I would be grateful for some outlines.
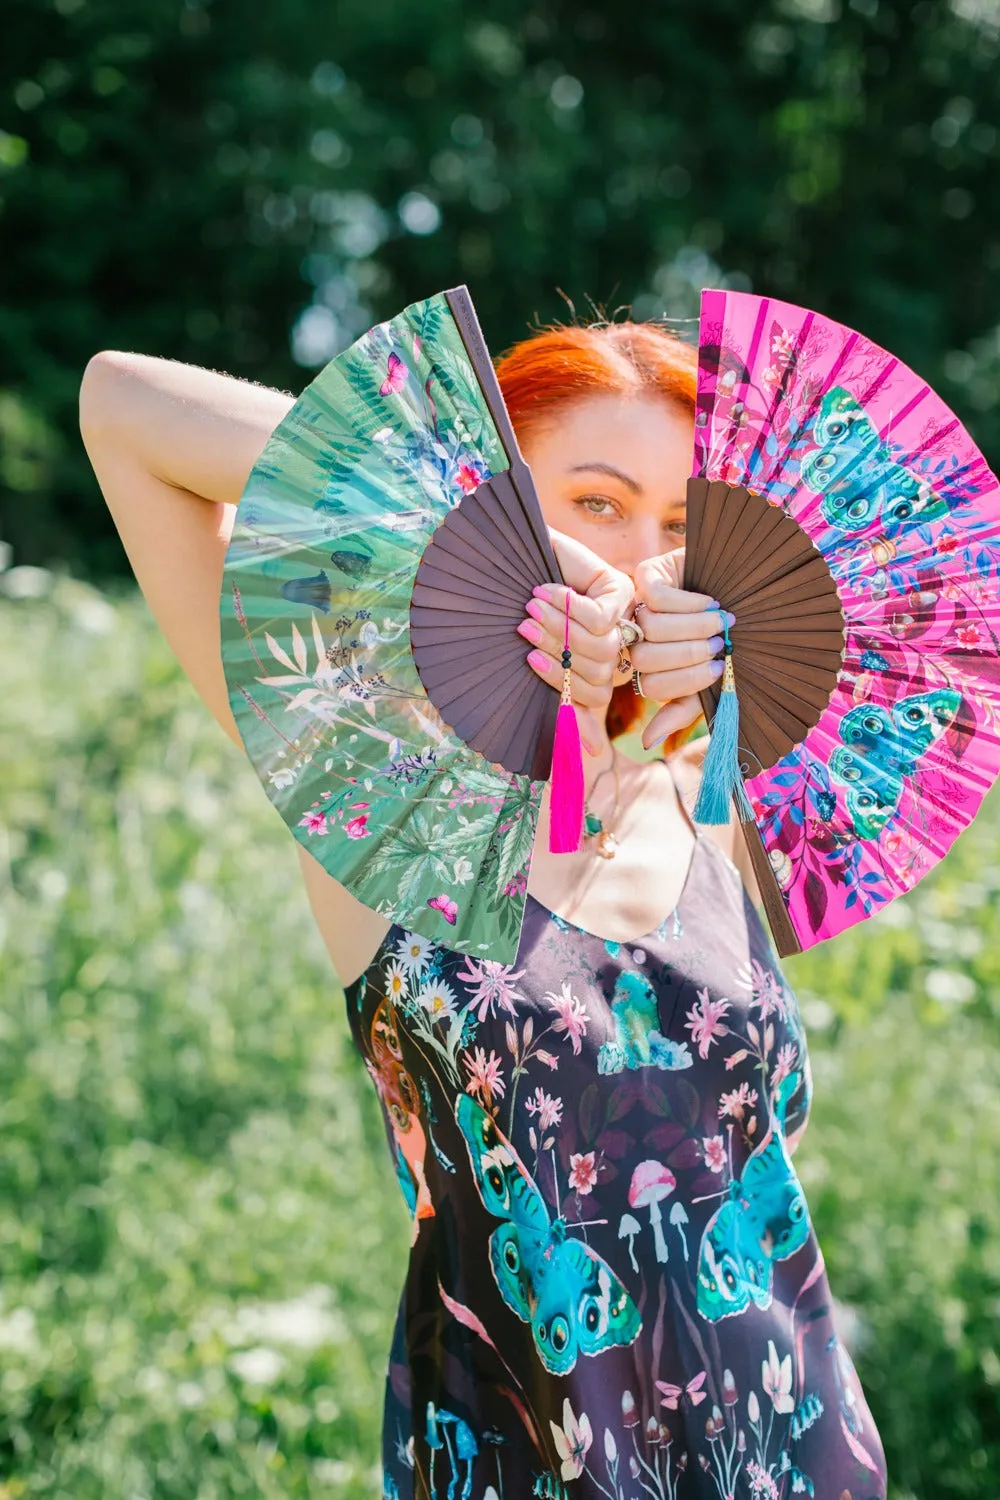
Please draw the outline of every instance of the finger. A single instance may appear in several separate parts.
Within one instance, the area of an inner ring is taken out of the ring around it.
[[[674,613],[687,613],[708,609],[719,609],[718,601],[703,593],[682,589],[684,549],[676,549],[671,552],[643,560],[635,569],[635,600],[646,608]]]
[[[634,596],[634,590],[631,578],[608,564],[597,554],[575,539],[550,527],[549,533],[564,581],[561,585],[547,584],[543,589],[552,596],[547,601],[564,610],[566,587],[573,589],[578,597],[571,601],[570,614],[595,635],[604,634],[618,618],[630,612]]]
[[[694,639],[656,642],[647,640],[633,645],[629,652],[634,668],[645,675],[662,673],[700,666],[716,657],[725,645],[723,635],[715,635],[704,639]]]
[[[620,644],[618,632],[613,630],[597,636],[570,616],[568,640],[573,659],[572,665],[593,681],[603,681],[607,679],[617,660]],[[521,635],[560,660],[567,634],[565,618],[555,606],[533,597],[525,607],[532,620],[516,627]],[[530,622],[536,626],[535,630],[530,629]]]
[[[658,643],[680,641],[698,641],[722,633],[726,624],[731,630],[737,619],[732,612],[719,609],[708,609],[696,612],[672,612],[650,609],[644,609],[636,616],[642,628],[646,641]]]
[[[643,747],[648,750],[661,743],[669,735],[694,723],[702,711],[700,701],[696,694],[692,694],[665,705],[650,721],[643,731],[641,738]]]
[[[722,675],[724,664],[721,659],[716,658],[704,664],[684,669],[641,673],[641,683],[645,696],[664,704],[705,690]]]
[[[592,683],[572,669],[570,679],[570,692],[573,702],[595,709],[606,708],[610,698],[611,686],[610,679],[604,685]],[[525,657],[529,665],[543,680],[560,689],[562,684],[562,668],[560,663],[538,647]]]

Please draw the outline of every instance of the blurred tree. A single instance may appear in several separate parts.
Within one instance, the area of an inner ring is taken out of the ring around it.
[[[990,190],[998,165],[1000,7],[988,0],[704,0],[697,6],[498,0],[475,16],[455,0],[343,0],[334,8],[296,0],[37,0],[6,27],[0,70],[0,215],[6,271],[0,311],[0,527],[22,562],[72,557],[81,571],[106,575],[126,566],[75,435],[74,397],[86,358],[100,347],[127,347],[193,361],[290,388],[367,326],[417,296],[467,279],[495,350],[524,333],[530,321],[568,315],[560,287],[578,310],[630,304],[637,315],[695,316],[699,285],[724,282],[819,306],[887,345],[939,386],[995,458],[1000,299],[1000,198]]]

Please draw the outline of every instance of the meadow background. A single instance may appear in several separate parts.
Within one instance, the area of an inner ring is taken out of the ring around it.
[[[295,390],[361,330],[418,296],[466,280],[497,352],[534,322],[619,304],[692,330],[701,285],[743,286],[820,307],[888,345],[942,390],[997,466],[1000,458],[1000,5],[992,0],[701,0],[696,4],[420,0],[32,0],[5,20],[0,62],[0,1123],[0,1500],[200,1500],[375,1496],[384,1365],[408,1235],[373,1089],[350,1045],[341,990],[310,918],[291,842],[245,760],[210,720],[151,622],[87,466],[74,418],[85,359],[104,346],[174,356]],[[935,874],[869,924],[786,964],[810,1029],[817,1099],[799,1163],[853,1349],[886,1443],[896,1500],[992,1500],[1000,1491],[1000,861],[997,793]]]

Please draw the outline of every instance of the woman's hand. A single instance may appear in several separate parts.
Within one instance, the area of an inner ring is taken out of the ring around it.
[[[549,527],[549,533],[566,585],[546,584],[544,599],[536,594],[526,605],[527,618],[517,629],[534,646],[527,659],[533,670],[553,687],[562,688],[561,655],[564,643],[566,598],[569,592],[569,646],[572,653],[571,695],[580,712],[581,737],[591,754],[603,741],[605,717],[613,689],[620,644],[615,622],[631,613],[633,581],[576,540]]]
[[[723,648],[722,614],[731,627],[735,618],[705,594],[686,591],[680,586],[684,562],[684,549],[678,549],[640,562],[635,575],[636,618],[646,638],[629,649],[633,668],[640,673],[644,695],[664,704],[643,730],[642,743],[648,750],[674,732],[694,722],[702,710],[698,695],[722,674],[724,662],[718,654]]]

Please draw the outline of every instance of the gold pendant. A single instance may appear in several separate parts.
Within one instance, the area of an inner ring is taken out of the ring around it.
[[[600,856],[606,859],[610,859],[614,857],[618,846],[618,842],[613,833],[607,830],[602,830],[597,840],[597,851]]]

